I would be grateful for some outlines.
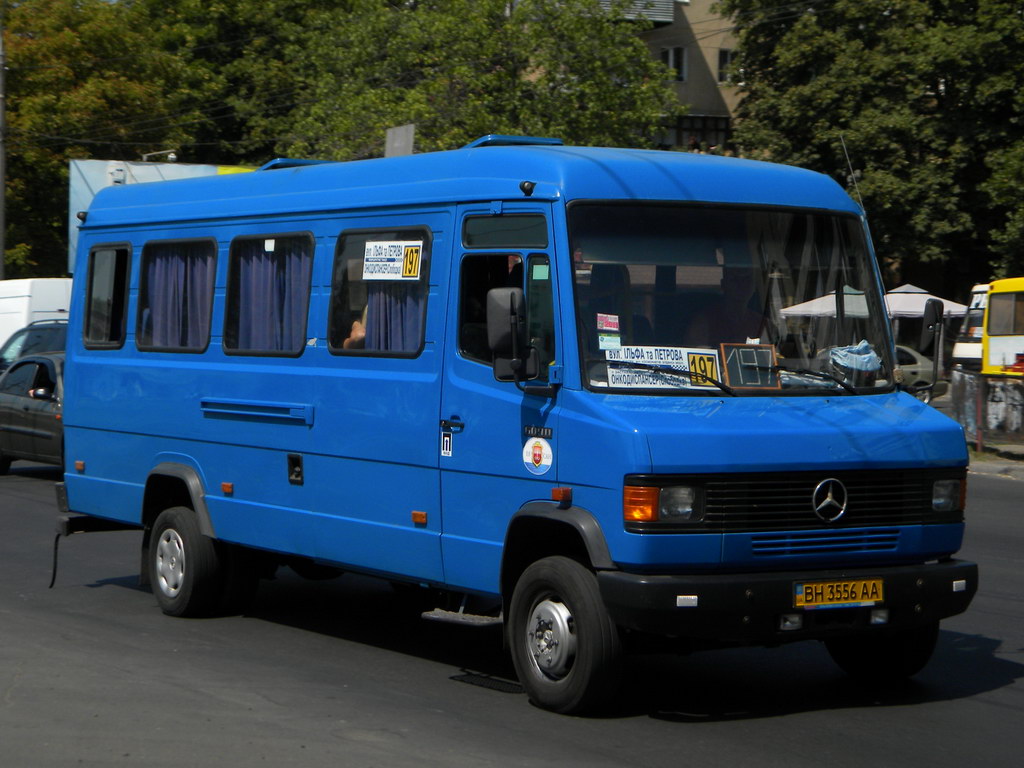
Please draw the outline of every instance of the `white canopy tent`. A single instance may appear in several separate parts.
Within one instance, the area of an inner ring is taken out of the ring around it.
[[[930,299],[937,299],[943,302],[944,317],[963,317],[968,309],[965,305],[935,296],[920,288],[911,284],[905,284],[885,293],[885,300],[890,318],[919,318],[923,316],[925,304]]]
[[[885,301],[888,313],[891,319],[908,318],[922,318],[926,302],[930,299],[938,299],[943,302],[945,318],[962,317],[966,312],[967,306],[937,297],[914,285],[905,284],[885,293]],[[782,309],[781,314],[786,317],[834,317],[836,313],[834,291],[823,296]],[[844,294],[844,310],[847,315],[853,317],[865,317],[867,313],[865,299],[861,292],[847,288]]]

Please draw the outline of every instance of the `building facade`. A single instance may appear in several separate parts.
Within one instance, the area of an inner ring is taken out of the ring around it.
[[[739,97],[731,67],[736,42],[731,21],[712,11],[715,0],[672,0],[662,5],[672,5],[671,22],[654,20],[655,27],[644,35],[651,52],[671,68],[674,76],[674,89],[681,103],[689,107],[688,113],[676,120],[676,124],[667,128],[663,142],[665,146],[693,150],[727,152],[733,118]]]
[[[672,69],[673,87],[680,102],[688,107],[688,112],[667,128],[661,144],[668,148],[722,152],[728,151],[734,115],[739,99],[738,87],[731,69],[733,55],[737,44],[732,22],[712,10],[716,0],[649,0],[635,3],[636,12],[651,20],[655,27],[642,35],[652,54]]]

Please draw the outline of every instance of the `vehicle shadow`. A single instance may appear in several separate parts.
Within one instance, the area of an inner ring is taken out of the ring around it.
[[[11,476],[17,476],[41,480],[50,480],[54,482],[60,482],[63,478],[63,469],[56,465],[48,465],[25,461],[16,461],[10,468],[7,473]]]
[[[753,648],[708,651],[687,655],[659,654],[630,656],[627,665],[626,683],[613,708],[600,716],[607,718],[647,717],[674,722],[710,722],[738,719],[757,719],[810,711],[908,705],[966,698],[1014,684],[1024,673],[1024,665],[999,656],[1002,642],[992,638],[943,630],[935,655],[927,668],[914,679],[884,688],[866,686],[846,676],[833,664],[822,644],[810,640],[773,649]],[[500,627],[471,627],[424,620],[404,596],[393,591],[386,582],[349,574],[330,582],[307,582],[283,570],[283,575],[263,584],[246,618],[268,621],[430,660],[453,667],[449,680],[480,686],[501,694],[523,694],[504,646]]]
[[[884,686],[872,685],[847,676],[833,664],[821,642],[810,641],[774,649],[737,649],[709,652],[687,657],[647,657],[634,660],[634,675],[625,701],[634,714],[675,722],[708,722],[765,718],[811,711],[903,706],[967,698],[1012,685],[1024,675],[1024,665],[999,656],[1001,641],[997,639],[942,630],[935,654],[927,667],[914,678]]]

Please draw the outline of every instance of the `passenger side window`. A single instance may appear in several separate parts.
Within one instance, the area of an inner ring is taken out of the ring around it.
[[[144,246],[141,262],[136,343],[140,350],[186,351],[200,352],[206,349],[209,342],[216,258],[216,245],[213,240],[193,242],[178,241],[149,243]]]
[[[121,348],[125,338],[125,323],[127,310],[130,251],[127,247],[103,247],[92,250],[89,265],[84,327],[84,343],[87,348],[110,349]]]
[[[461,268],[458,345],[460,353],[468,359],[488,364],[493,363],[493,356],[488,343],[486,320],[486,300],[488,291],[496,287],[523,287],[523,260],[518,254],[481,254],[464,256]]]
[[[528,257],[526,294],[527,312],[527,334],[529,345],[537,350],[540,366],[537,378],[543,381],[548,381],[548,368],[555,360],[556,349],[554,323],[554,307],[549,258],[546,254],[532,254]]]
[[[344,232],[339,239],[334,263],[328,334],[328,348],[335,354],[381,354],[393,356],[415,356],[422,350],[429,268],[430,232],[424,228]]]
[[[313,237],[307,233],[238,238],[231,245],[223,343],[225,351],[231,354],[299,356],[304,350],[314,249]]]
[[[30,391],[34,388],[37,376],[41,367],[37,363],[29,362],[12,367],[4,378],[0,390],[3,394],[12,395],[28,398]]]

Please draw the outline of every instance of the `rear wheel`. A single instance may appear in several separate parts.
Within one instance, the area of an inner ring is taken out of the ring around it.
[[[618,630],[609,617],[602,601],[594,574],[576,561],[558,556],[545,558],[534,563],[525,570],[515,588],[510,605],[509,636],[512,657],[519,679],[533,703],[543,708],[562,713],[577,713],[594,710],[609,702],[620,684],[623,652]]]
[[[150,581],[161,610],[166,614],[176,616],[203,616],[213,614],[220,606],[225,590],[225,570],[214,541],[201,534],[194,511],[183,506],[165,509],[157,518],[150,537],[149,552]]]
[[[857,635],[827,640],[826,645],[829,654],[842,670],[852,677],[870,683],[895,682],[911,676],[922,670],[931,658],[937,641],[939,626],[937,621],[911,629]]]

